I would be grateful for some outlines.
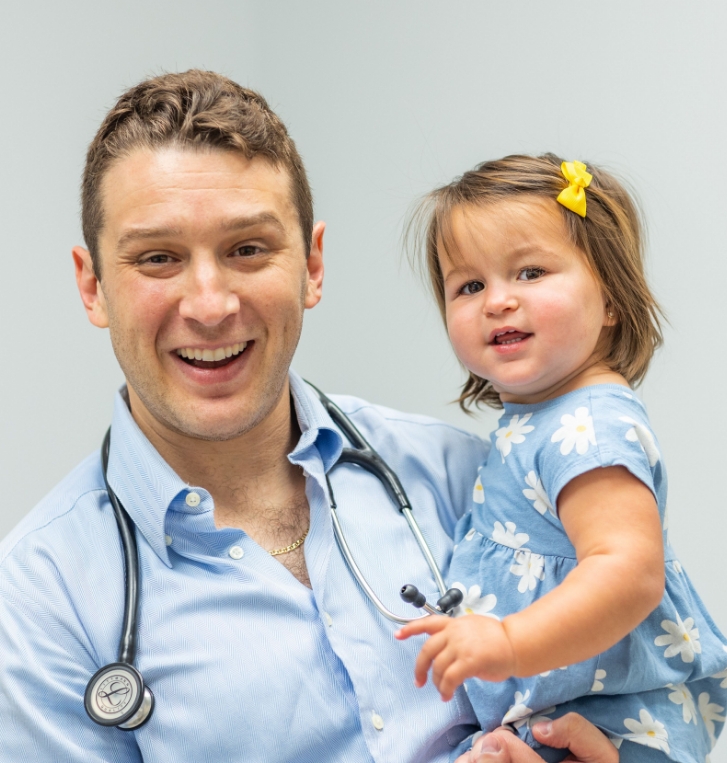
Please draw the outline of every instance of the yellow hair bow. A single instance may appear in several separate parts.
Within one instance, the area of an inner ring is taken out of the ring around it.
[[[562,174],[570,184],[558,195],[557,200],[562,205],[584,218],[586,217],[586,197],[585,190],[590,184],[593,176],[587,172],[587,168],[584,163],[577,161],[571,162],[563,162],[561,165]]]

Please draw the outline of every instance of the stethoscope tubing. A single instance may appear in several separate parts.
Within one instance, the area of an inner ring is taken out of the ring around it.
[[[110,445],[111,428],[109,428],[104,438],[101,451],[104,482],[115,517],[119,532],[123,551],[126,577],[123,620],[118,652],[118,662],[133,665],[135,660],[137,647],[137,628],[139,597],[139,561],[137,545],[132,521],[108,482],[107,474]]]
[[[154,710],[154,696],[134,664],[136,658],[139,602],[139,558],[134,526],[127,512],[109,484],[107,474],[109,460],[111,427],[104,438],[101,450],[103,479],[119,531],[125,568],[124,612],[118,651],[118,662],[101,667],[89,681],[84,698],[85,708],[92,720],[104,726],[115,726],[123,730],[137,729],[149,720]],[[402,617],[389,610],[371,587],[357,563],[346,540],[338,515],[330,474],[335,467],[347,463],[358,465],[379,480],[398,509],[404,516],[431,571],[442,596],[448,593],[443,577],[429,546],[414,516],[406,491],[395,473],[370,445],[361,433],[335,403],[313,385],[310,385],[333,420],[352,446],[344,448],[337,462],[329,469],[326,479],[334,537],[346,563],[360,587],[379,613],[389,620],[399,624],[405,624],[429,615],[410,618]],[[135,688],[136,698],[117,718],[104,716],[101,700],[106,696],[103,687],[114,680],[117,684]],[[436,609],[425,602],[414,604],[430,614],[442,615],[450,610]],[[437,605],[445,606],[441,598]],[[404,586],[415,590],[414,586]]]
[[[358,465],[368,471],[381,482],[389,495],[405,518],[431,571],[442,596],[447,593],[447,588],[438,565],[415,517],[405,490],[398,477],[388,465],[370,445],[359,431],[337,405],[327,397],[324,393],[308,382],[334,422],[354,447],[344,448],[339,458],[329,471],[326,477],[334,536],[347,564],[359,585],[374,606],[384,617],[398,624],[406,624],[422,617],[409,618],[398,615],[387,608],[373,590],[357,563],[346,540],[337,512],[337,507],[330,479],[331,472],[340,465],[347,463]],[[421,607],[431,614],[442,615],[440,611],[427,604]]]

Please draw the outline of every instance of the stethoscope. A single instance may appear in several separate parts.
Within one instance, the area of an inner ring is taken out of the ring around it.
[[[101,668],[92,676],[85,691],[84,704],[89,717],[98,724],[128,731],[138,729],[151,718],[155,702],[153,693],[134,664],[137,645],[139,592],[139,559],[133,523],[108,482],[107,474],[111,431],[109,427],[103,442],[101,452],[104,481],[120,534],[126,574],[124,612],[117,661]],[[358,465],[378,479],[407,522],[431,571],[441,595],[435,606],[431,606],[415,585],[407,584],[400,589],[400,596],[404,601],[433,615],[451,615],[464,597],[459,589],[447,589],[441,571],[415,518],[407,495],[398,477],[367,441],[341,409],[316,387],[310,385],[334,422],[346,437],[352,447],[344,447],[338,459],[326,475],[332,522],[335,538],[348,567],[369,600],[384,617],[398,624],[404,624],[420,618],[401,617],[387,608],[370,586],[353,556],[339,520],[330,475],[334,468],[346,463]]]

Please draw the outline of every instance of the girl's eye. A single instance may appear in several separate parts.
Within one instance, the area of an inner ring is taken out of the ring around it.
[[[521,270],[518,275],[518,280],[523,281],[531,281],[535,280],[540,277],[545,273],[545,269],[538,267],[526,267]]]
[[[460,290],[460,293],[466,295],[471,295],[481,291],[485,288],[483,283],[478,281],[467,282]]]

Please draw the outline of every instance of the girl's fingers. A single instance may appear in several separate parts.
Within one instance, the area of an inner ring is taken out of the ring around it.
[[[425,642],[417,658],[415,665],[415,684],[420,687],[425,686],[428,672],[433,662],[445,647],[447,642],[445,634],[436,634]]]
[[[415,635],[426,634],[432,635],[441,631],[447,624],[450,618],[443,616],[434,616],[430,615],[416,620],[405,625],[394,634],[397,639],[403,640]]]
[[[448,701],[452,699],[457,688],[464,683],[465,678],[472,677],[468,675],[464,664],[461,660],[454,659],[450,661],[448,665],[441,674],[440,680],[437,686],[444,701]]]

